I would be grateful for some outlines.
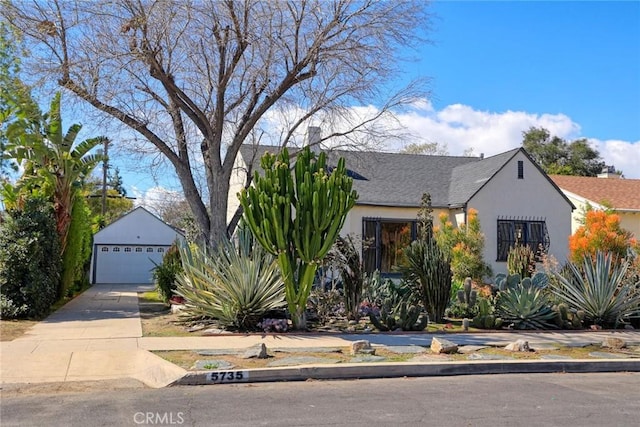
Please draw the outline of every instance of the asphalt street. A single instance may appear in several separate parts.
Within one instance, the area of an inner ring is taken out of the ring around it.
[[[629,373],[562,374],[531,374],[409,378],[364,380],[287,382],[258,384],[172,387],[160,389],[125,389],[106,391],[94,390],[82,393],[68,392],[19,394],[3,391],[0,419],[1,426],[125,426],[148,425],[227,426],[416,426],[426,425],[449,426],[637,426],[640,418],[640,373]]]

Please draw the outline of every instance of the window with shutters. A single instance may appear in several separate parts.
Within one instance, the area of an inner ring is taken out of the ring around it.
[[[527,245],[535,252],[538,259],[549,250],[550,241],[545,220],[541,219],[517,219],[498,219],[497,226],[498,235],[497,254],[497,261],[506,261],[508,256],[509,249],[517,245]]]

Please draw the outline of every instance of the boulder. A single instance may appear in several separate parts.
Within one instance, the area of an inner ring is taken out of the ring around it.
[[[376,350],[372,348],[370,342],[367,340],[358,340],[351,343],[350,355],[365,354],[374,355]]]
[[[439,354],[444,353],[449,354],[458,352],[458,345],[446,339],[437,337],[433,337],[431,343],[431,352]]]
[[[508,344],[505,348],[505,350],[517,352],[526,352],[533,351],[530,347],[528,341],[522,340],[518,340],[516,341]]]
[[[265,344],[261,343],[250,348],[245,351],[241,358],[246,359],[252,358],[265,359],[269,357],[267,353],[267,348]]]
[[[626,343],[623,339],[615,337],[608,337],[603,340],[603,341],[601,345],[603,348],[620,349],[621,349],[626,347]]]

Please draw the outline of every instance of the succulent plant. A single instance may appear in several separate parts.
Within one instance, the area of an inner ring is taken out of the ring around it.
[[[371,313],[369,316],[371,322],[379,331],[391,331],[399,329],[406,331],[421,331],[425,329],[428,323],[428,316],[422,312],[421,307],[407,302],[403,300],[394,306],[392,298],[387,298],[382,304],[378,315]]]
[[[503,319],[494,315],[494,309],[489,299],[485,298],[480,298],[477,303],[478,309],[478,315],[473,318],[472,322],[472,326],[477,328],[488,329],[497,329],[501,327],[503,323]]]
[[[519,274],[521,278],[530,277],[535,269],[536,260],[535,259],[535,253],[528,245],[516,245],[509,250],[507,261],[507,269],[509,274]]]
[[[520,285],[512,289],[508,289],[499,293],[496,299],[496,310],[506,322],[511,324],[518,329],[547,329],[557,327],[552,322],[556,316],[549,305],[546,295],[538,288],[531,286],[524,286]]]

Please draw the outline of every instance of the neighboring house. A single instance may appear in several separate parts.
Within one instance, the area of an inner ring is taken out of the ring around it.
[[[552,175],[550,177],[572,202],[577,207],[572,216],[572,233],[574,233],[581,224],[588,205],[595,209],[610,209],[620,216],[620,226],[633,233],[635,237],[640,238],[640,179],[623,179],[617,174],[607,171],[595,177]]]
[[[363,251],[363,260],[367,271],[378,269],[383,273],[390,273],[400,254],[400,250],[416,237],[416,220],[423,193],[430,193],[435,225],[439,223],[438,216],[444,212],[452,223],[458,226],[466,221],[467,211],[472,208],[478,211],[478,216],[485,239],[484,260],[497,272],[506,271],[506,259],[509,249],[517,240],[535,247],[542,246],[559,260],[564,262],[568,253],[568,238],[571,232],[571,213],[574,207],[570,201],[537,165],[523,149],[515,149],[489,158],[440,156],[348,151],[328,151],[328,165],[336,164],[339,157],[344,157],[349,174],[354,180],[354,189],[360,194],[356,205],[348,214],[341,235],[354,234],[361,237],[368,243]],[[237,159],[235,172],[232,178],[229,205],[229,219],[239,204],[236,195],[243,186],[250,165],[259,165],[259,159],[266,151],[277,152],[279,147],[243,146]]]
[[[183,234],[160,219],[142,207],[137,207],[96,233],[94,237],[90,275],[92,283],[125,284],[147,284],[153,282],[152,271],[156,264],[160,264],[167,249],[178,239],[184,239]]]

